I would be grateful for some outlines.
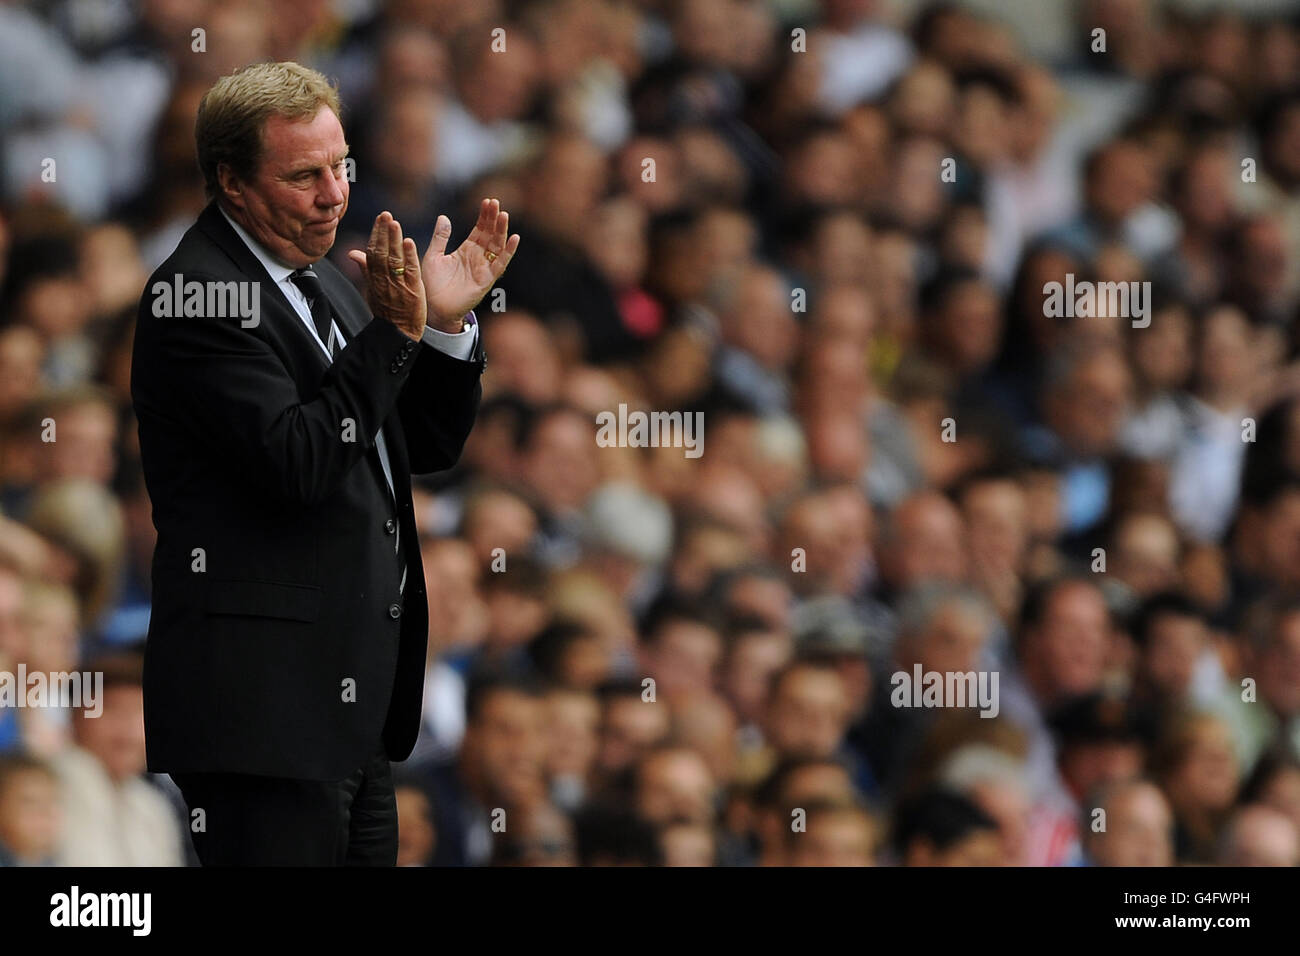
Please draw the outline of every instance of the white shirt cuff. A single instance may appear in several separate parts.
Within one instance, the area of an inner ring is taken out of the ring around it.
[[[454,358],[467,361],[473,353],[478,333],[478,326],[475,324],[460,333],[447,333],[426,325],[422,335],[422,342]]]

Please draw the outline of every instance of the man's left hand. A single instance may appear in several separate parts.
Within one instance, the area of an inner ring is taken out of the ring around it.
[[[438,217],[432,241],[421,266],[428,310],[428,324],[443,332],[460,333],[462,317],[477,305],[504,271],[518,246],[520,236],[508,234],[508,213],[501,210],[498,199],[483,199],[477,223],[469,235],[454,252],[447,254],[445,250],[451,234],[451,222],[445,214]]]

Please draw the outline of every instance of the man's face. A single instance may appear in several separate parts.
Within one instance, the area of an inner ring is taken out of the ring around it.
[[[1192,732],[1192,739],[1181,762],[1170,781],[1170,793],[1177,793],[1189,806],[1214,811],[1223,810],[1232,805],[1237,795],[1239,783],[1239,768],[1235,753],[1233,740],[1226,726],[1215,717],[1202,717]]]
[[[973,281],[965,284],[953,294],[945,306],[940,321],[940,333],[944,340],[943,344],[959,372],[970,373],[980,370],[994,359],[1000,342],[1001,323],[1000,302],[996,292],[981,281]]]
[[[1110,633],[1110,625],[1105,603],[1099,591],[1090,586],[1071,584],[1052,595],[1046,617],[1039,633],[1033,638],[1041,641],[1049,693],[1064,695],[1082,694],[1094,690],[1101,681]]]
[[[474,643],[483,637],[486,626],[486,608],[480,589],[480,571],[470,546],[459,540],[430,538],[423,545],[422,552],[429,605],[429,650],[432,655],[447,647]]]
[[[963,503],[968,535],[968,543],[973,567],[996,572],[1017,571],[1026,549],[1029,530],[1027,497],[1021,487],[1012,480],[984,482],[971,489]]]
[[[1162,692],[1179,699],[1189,691],[1196,665],[1209,640],[1204,624],[1197,617],[1165,614],[1153,622],[1144,659],[1145,670],[1152,683]]]
[[[68,671],[75,669],[78,656],[79,633],[78,610],[74,598],[64,597],[45,597],[26,608],[23,618],[27,630],[30,649],[27,659],[28,668],[49,672]]]
[[[395,793],[399,831],[399,842],[397,866],[420,866],[431,856],[436,845],[437,836],[427,798],[417,787],[403,786],[396,789]]]
[[[895,543],[894,574],[896,586],[904,588],[930,581],[960,582],[966,574],[965,531],[961,517],[954,506],[937,496],[928,494],[903,504],[896,516],[898,537]]]
[[[250,181],[239,180],[223,166],[220,170],[223,195],[236,212],[231,215],[284,264],[299,269],[322,258],[334,244],[337,229],[348,203],[349,189],[344,162],[348,149],[339,119],[328,106],[322,106],[312,121],[294,121],[275,114],[267,119],[263,132],[263,153],[259,167]]]
[[[572,774],[585,777],[596,757],[599,744],[600,711],[598,703],[592,695],[567,693],[553,694],[547,701],[548,772],[555,774]]]
[[[769,718],[769,727],[772,745],[784,756],[828,757],[835,751],[843,737],[849,713],[849,705],[842,681],[836,671],[802,668],[785,676],[776,692]]]
[[[872,834],[870,825],[864,815],[851,809],[820,814],[811,819],[806,833],[797,834],[791,841],[789,865],[800,867],[865,867],[873,865]]]
[[[1127,791],[1110,807],[1107,830],[1096,836],[1091,846],[1091,854],[1099,866],[1170,866],[1173,862],[1173,821],[1167,802],[1158,789],[1149,785],[1142,785]]]
[[[467,521],[466,533],[474,552],[482,560],[490,560],[493,548],[500,546],[505,548],[507,554],[525,550],[537,531],[537,521],[534,513],[521,499],[511,494],[494,492],[486,496]]]
[[[683,620],[665,624],[651,656],[652,673],[666,692],[671,694],[691,690],[709,690],[712,686],[722,654],[721,640],[712,628],[694,621]]]
[[[951,602],[936,615],[930,627],[917,639],[914,663],[920,663],[924,670],[945,673],[963,673],[976,670],[987,632],[984,621],[976,614],[956,602]]]
[[[543,702],[526,695],[508,691],[496,694],[484,703],[482,711],[473,729],[485,785],[491,797],[522,803],[540,792],[545,754]]]
[[[52,777],[42,772],[24,770],[13,774],[0,788],[0,841],[21,858],[32,861],[44,860],[53,853],[57,844],[61,819],[58,789]]]
[[[1144,768],[1146,757],[1143,747],[1137,741],[1109,740],[1074,744],[1066,749],[1060,758],[1062,775],[1076,796],[1081,797],[1102,784],[1130,778],[1139,775]]]
[[[49,444],[49,475],[56,478],[71,477],[82,477],[105,484],[112,478],[116,463],[117,422],[115,412],[110,406],[96,402],[88,402],[69,409],[59,416],[59,440]]]
[[[990,780],[976,785],[971,794],[972,799],[997,822],[1003,849],[1003,866],[1023,866],[1029,837],[1028,825],[1031,809],[1027,796],[1022,787],[1010,782]]]
[[[788,628],[793,600],[789,587],[784,581],[759,575],[743,576],[732,588],[728,599],[732,610],[748,613],[766,620],[773,629],[782,630]]]
[[[1123,356],[1113,351],[1106,351],[1093,357],[1080,366],[1054,396],[1053,427],[1071,452],[1084,457],[1106,455],[1112,450],[1132,397],[1132,380]]]
[[[1222,862],[1236,866],[1258,867],[1262,866],[1281,867],[1294,867],[1300,859],[1300,837],[1291,821],[1283,814],[1263,806],[1252,806],[1239,811],[1231,827],[1233,832],[1226,858],[1221,857]]]
[[[521,312],[508,312],[494,318],[491,330],[494,363],[493,381],[499,383],[526,400],[540,405],[553,401],[558,397],[563,376],[560,355],[547,329],[533,317]]]
[[[714,811],[713,799],[714,781],[703,758],[692,750],[678,750],[652,755],[641,768],[636,800],[638,813],[651,823],[664,824],[671,820],[680,819],[706,826],[712,822]]]
[[[599,480],[600,470],[597,459],[592,425],[579,414],[565,412],[551,415],[540,425],[523,459],[523,478],[528,487],[538,495],[544,507],[552,511],[565,512],[581,507]]]
[[[97,718],[82,714],[77,717],[75,726],[78,744],[99,759],[112,780],[119,782],[145,772],[146,758],[142,689],[138,686],[120,685],[106,688],[102,692],[103,706],[102,714]]]
[[[771,677],[786,663],[790,655],[790,642],[780,633],[760,632],[748,635],[734,646],[727,668],[725,690],[738,714],[744,721],[757,721],[765,707]]]
[[[709,827],[688,823],[680,823],[663,828],[660,839],[666,867],[708,867],[713,865],[715,854],[714,838]]]
[[[1114,564],[1116,575],[1141,596],[1148,596],[1177,584],[1179,553],[1179,544],[1177,533],[1169,523],[1160,517],[1144,514],[1127,521],[1117,536],[1118,552]]]
[[[778,369],[787,364],[794,353],[793,343],[799,331],[788,306],[789,296],[779,275],[764,269],[754,269],[742,278],[734,307],[729,312],[724,325],[724,335],[730,343],[749,353],[761,364],[770,369]]]
[[[607,772],[615,772],[624,768],[637,759],[641,752],[666,738],[669,732],[669,716],[666,709],[635,697],[620,697],[610,701],[605,711],[601,745],[600,764]]]

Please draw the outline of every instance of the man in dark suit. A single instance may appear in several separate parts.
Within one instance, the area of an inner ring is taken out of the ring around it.
[[[366,299],[325,258],[348,203],[347,154],[336,93],[322,75],[293,63],[264,63],[218,80],[202,101],[196,123],[198,157],[212,202],[149,281],[138,313],[131,386],[157,538],[144,682],[148,767],[172,775],[186,798],[195,848],[203,864],[393,865],[396,858],[396,812],[389,761],[406,759],[418,734],[429,614],[409,476],[447,469],[456,461],[474,421],[485,360],[472,309],[501,274],[519,244],[496,200],[483,200],[475,229],[454,253],[446,254],[451,222],[441,215],[424,260],[388,212],[377,216],[365,252],[350,252],[366,280]]]

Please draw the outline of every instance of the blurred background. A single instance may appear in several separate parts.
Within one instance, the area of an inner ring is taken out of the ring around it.
[[[0,864],[173,865],[192,863],[182,802],[168,777],[145,775],[139,658],[149,620],[153,530],[128,392],[132,329],[145,281],[205,205],[192,136],[197,101],[216,78],[259,59],[297,59],[338,80],[357,171],[334,259],[363,244],[374,215],[388,208],[424,249],[438,213],[450,214],[458,244],[481,196],[499,197],[523,243],[499,288],[479,309],[489,360],[479,421],[456,470],[417,483],[431,623],[423,734],[398,779],[402,865],[1297,865],[1300,854],[1300,28],[1297,3],[995,0],[933,4],[868,0],[276,0],[0,1],[0,671],[103,673],[103,716],[58,708],[0,708]],[[598,447],[595,416],[619,407],[704,413],[703,450]],[[891,675],[915,669],[998,673],[998,710],[893,707]],[[1043,286],[1073,280],[1150,283],[1150,322],[1050,315]]]

